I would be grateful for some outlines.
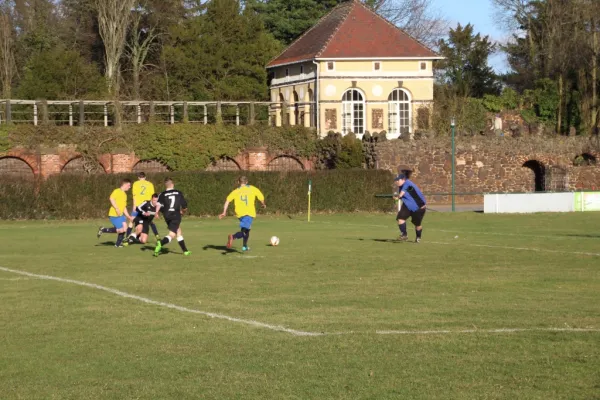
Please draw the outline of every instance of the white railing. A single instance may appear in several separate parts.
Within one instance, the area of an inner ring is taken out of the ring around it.
[[[242,125],[249,125],[259,122],[275,125],[287,124],[283,114],[288,114],[290,119],[294,124],[300,117],[309,119],[314,127],[315,111],[314,102],[300,102],[293,104],[283,102],[215,101],[202,102],[196,101],[128,101],[86,100],[51,100],[47,101],[0,99],[0,124],[30,124],[37,125],[47,123],[57,125],[80,126],[88,125],[111,126],[122,124],[162,123],[166,124],[189,123],[210,124],[220,119],[229,124]]]
[[[271,86],[274,86],[284,84],[292,83],[306,80],[315,79],[316,79],[316,74],[313,70],[313,72],[305,73],[294,75],[284,77],[280,78],[275,78],[271,80]]]
[[[282,104],[278,102],[222,101],[210,101],[206,102],[190,101],[124,101],[90,100],[47,100],[42,101],[30,100],[0,99],[0,124],[13,123],[21,123],[37,125],[46,122],[71,126],[94,125],[102,125],[106,126],[115,125],[118,115],[121,123],[131,124],[151,122],[173,124],[183,122],[208,124],[220,116],[226,123],[249,124],[268,118],[274,110],[282,108]]]

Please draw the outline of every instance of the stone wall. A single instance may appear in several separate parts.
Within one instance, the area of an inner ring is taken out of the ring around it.
[[[586,154],[588,159],[596,160],[600,159],[600,145],[597,138],[581,137],[561,137],[557,138],[537,137],[512,138],[508,137],[456,137],[456,166],[455,187],[456,193],[469,193],[458,196],[457,201],[464,203],[482,203],[482,196],[470,193],[521,192],[532,192],[538,190],[558,191],[584,189],[600,189],[600,164],[580,166],[575,166],[574,160],[579,155]],[[411,171],[411,179],[418,184],[433,202],[448,202],[451,198],[447,195],[451,190],[451,178],[452,162],[450,137],[409,141],[387,141],[376,145],[377,168],[394,171],[403,170]]]

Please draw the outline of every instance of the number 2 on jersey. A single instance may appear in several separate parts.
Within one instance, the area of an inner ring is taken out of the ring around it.
[[[242,195],[241,197],[240,195],[240,200],[244,202],[247,206],[248,204],[248,196],[246,195]]]
[[[147,186],[141,186],[141,191],[140,193],[142,196],[145,195],[146,187]]]

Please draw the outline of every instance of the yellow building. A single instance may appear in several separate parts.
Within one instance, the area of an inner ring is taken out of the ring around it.
[[[430,122],[433,99],[433,61],[442,58],[430,49],[366,7],[359,0],[351,0],[336,7],[267,65],[270,78],[271,101],[285,103],[271,109],[271,120],[274,125],[286,124],[313,127],[324,137],[330,130],[344,134],[351,132],[360,137],[367,131],[371,133],[385,131],[390,139],[411,133],[416,129],[427,129]]]

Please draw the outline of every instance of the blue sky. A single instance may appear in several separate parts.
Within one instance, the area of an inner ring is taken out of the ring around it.
[[[443,16],[450,21],[451,26],[455,27],[458,22],[464,25],[470,23],[474,25],[475,31],[485,35],[489,35],[492,40],[504,42],[509,37],[508,33],[503,31],[494,21],[494,8],[491,0],[433,0],[434,8],[440,11]],[[509,68],[503,53],[499,52],[490,58],[490,63],[497,72],[504,72]]]

